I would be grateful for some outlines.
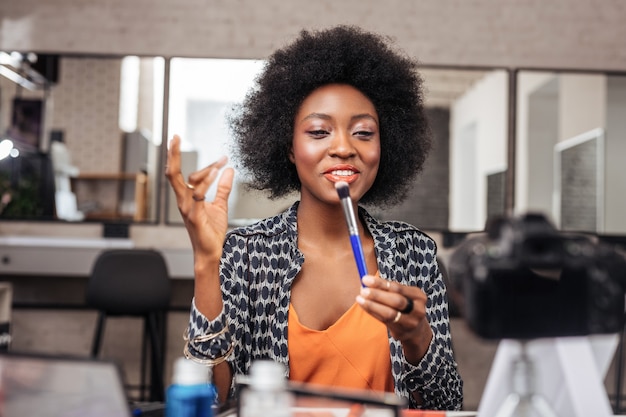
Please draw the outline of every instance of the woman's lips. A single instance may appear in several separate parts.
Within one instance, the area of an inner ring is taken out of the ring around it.
[[[325,178],[332,182],[344,181],[348,183],[354,182],[358,177],[359,171],[352,167],[339,167],[328,170],[324,174]]]

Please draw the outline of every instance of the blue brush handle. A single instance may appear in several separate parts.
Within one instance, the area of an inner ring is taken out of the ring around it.
[[[350,239],[353,252],[361,280],[367,273],[367,269],[364,257],[364,255],[360,239],[358,235],[350,235]]]

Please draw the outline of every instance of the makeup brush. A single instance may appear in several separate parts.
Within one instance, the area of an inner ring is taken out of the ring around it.
[[[352,200],[350,196],[349,187],[347,183],[343,181],[335,182],[335,186],[342,205],[349,232],[352,249],[361,280],[367,273],[367,269],[364,257],[364,255],[354,211]]]

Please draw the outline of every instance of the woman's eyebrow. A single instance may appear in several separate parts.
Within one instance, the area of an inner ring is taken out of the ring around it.
[[[329,120],[333,118],[329,115],[324,113],[315,113],[315,112],[309,114],[302,119],[302,121],[319,118],[320,119]],[[368,119],[370,119],[375,122],[378,123],[378,122],[377,118],[372,115],[368,113],[364,113],[362,114],[358,114],[351,117],[351,120]]]
[[[311,119],[318,119],[330,120],[331,118],[331,116],[327,114],[321,113],[315,113],[315,112],[309,114],[303,118],[302,117],[302,121],[308,120]]]
[[[369,119],[375,122],[376,123],[378,123],[378,121],[376,117],[368,113],[364,113],[362,114],[358,114],[351,117],[352,120],[367,119]]]

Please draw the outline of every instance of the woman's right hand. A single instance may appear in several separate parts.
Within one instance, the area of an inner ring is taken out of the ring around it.
[[[224,241],[228,226],[228,198],[232,189],[234,174],[233,168],[226,168],[219,179],[215,199],[211,202],[204,199],[210,185],[218,178],[219,170],[226,165],[228,158],[224,157],[204,168],[191,174],[186,182],[181,170],[180,137],[175,135],[169,144],[165,174],[176,196],[177,204],[192,244],[194,259],[195,288],[194,293],[195,305],[208,319],[213,319],[219,315],[222,309],[222,297],[219,285],[219,267]],[[218,389],[220,398],[227,398],[232,376],[227,361],[213,367],[213,378]]]
[[[225,156],[204,168],[189,175],[188,181],[185,179],[181,171],[180,136],[175,135],[169,144],[165,174],[175,194],[178,208],[181,214],[192,244],[194,256],[194,268],[196,272],[203,269],[203,266],[218,263],[221,257],[223,245],[228,226],[228,199],[233,184],[234,172],[233,168],[226,168],[219,179],[215,199],[211,201],[205,201],[205,195],[211,185],[217,178],[220,170],[226,165],[227,160]]]

